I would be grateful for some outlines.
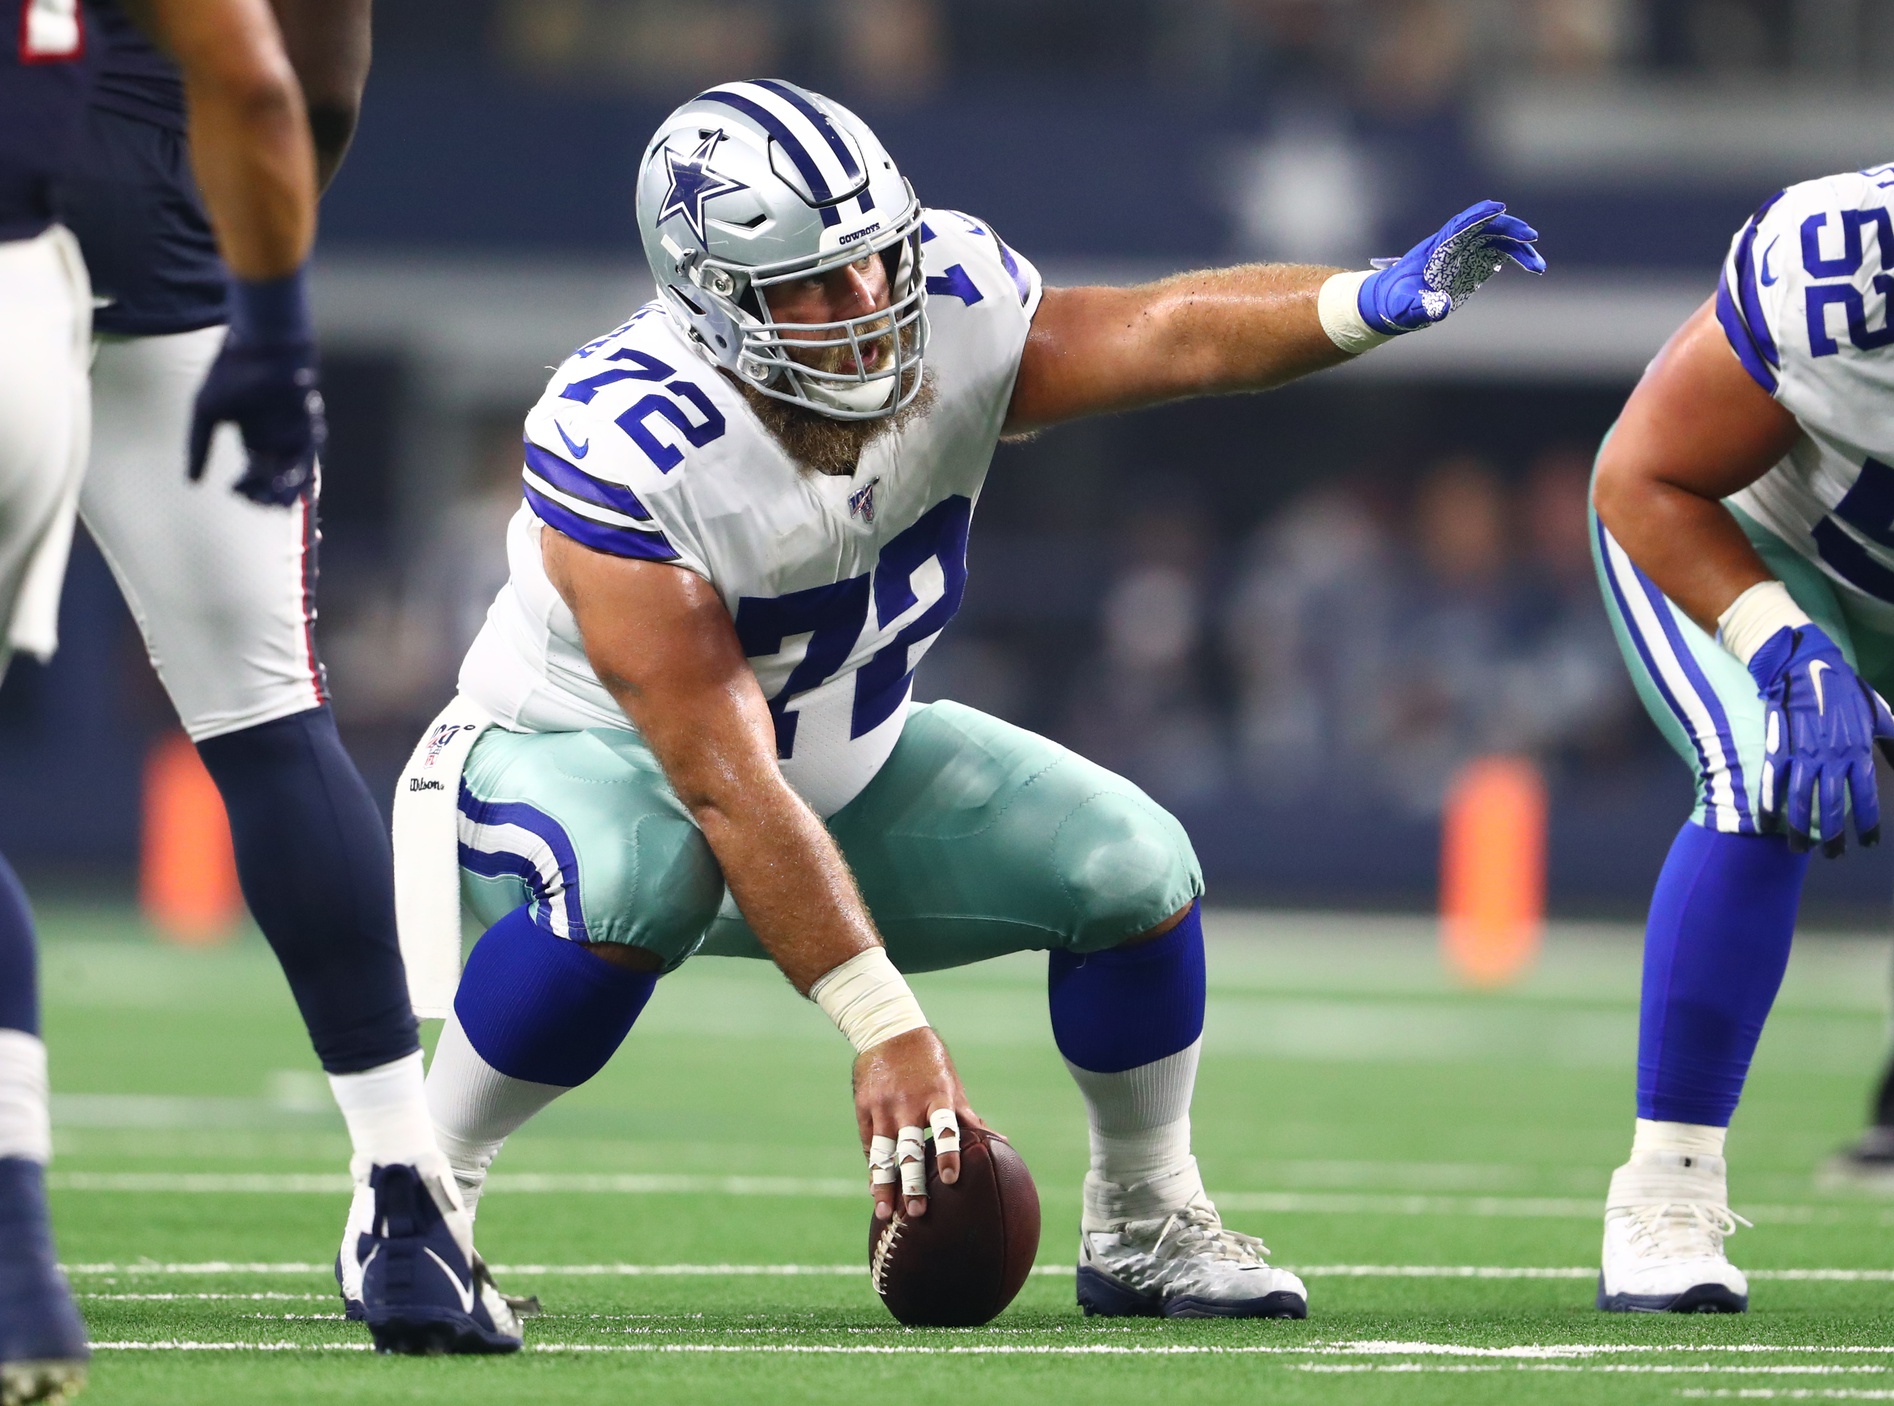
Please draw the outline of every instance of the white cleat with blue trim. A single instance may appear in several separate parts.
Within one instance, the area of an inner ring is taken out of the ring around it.
[[[1642,1153],[1614,1172],[1608,1197],[1596,1307],[1607,1312],[1742,1313],[1748,1309],[1747,1279],[1724,1255],[1724,1239],[1747,1222],[1727,1207],[1727,1163],[1723,1157],[1680,1153]]]
[[[1225,1229],[1211,1200],[1200,1194],[1181,1210],[1159,1219],[1127,1221],[1111,1230],[1082,1233],[1077,1279],[1077,1299],[1087,1316],[1306,1318],[1307,1292],[1298,1276],[1267,1264],[1267,1247],[1256,1237]]]

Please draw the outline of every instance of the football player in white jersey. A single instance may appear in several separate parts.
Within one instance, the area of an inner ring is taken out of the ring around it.
[[[1873,747],[1894,735],[1894,719],[1877,691],[1894,683],[1894,333],[1887,319],[1894,251],[1892,166],[1810,180],[1769,198],[1735,236],[1718,288],[1650,365],[1600,452],[1594,486],[1597,564],[1623,652],[1649,711],[1698,777],[1697,809],[1676,838],[1653,897],[1646,936],[1633,1155],[1610,1182],[1598,1307],[1618,1311],[1744,1311],[1748,1284],[1723,1251],[1737,1221],[1728,1207],[1724,1137],[1789,954],[1799,894],[1812,846],[1836,856],[1844,849],[1850,808],[1863,845],[1879,837]]]
[[[411,762],[395,824],[404,945],[422,973],[420,928],[430,923],[457,956],[457,905],[432,915],[407,901],[457,856],[464,896],[487,927],[461,978],[428,1083],[437,1129],[471,1206],[506,1135],[610,1058],[662,974],[699,952],[767,957],[833,1018],[855,1047],[854,1098],[878,1216],[925,1214],[922,1141],[934,1137],[946,1181],[958,1174],[958,1128],[976,1119],[946,1051],[900,975],[1024,949],[1048,950],[1053,1031],[1091,1112],[1092,1169],[1086,1180],[1077,1294],[1089,1313],[1302,1317],[1302,1282],[1267,1263],[1259,1240],[1224,1229],[1191,1157],[1188,1113],[1205,1009],[1200,872],[1183,828],[1134,786],[1052,743],[955,703],[912,704],[912,672],[962,600],[969,521],[997,440],[1081,416],[1279,384],[1442,318],[1508,258],[1541,271],[1530,228],[1487,201],[1377,272],[1260,265],[1184,275],[1145,287],[1053,289],[977,217],[922,207],[871,130],[838,104],[784,82],[730,82],[687,103],[662,124],[641,162],[637,215],[660,297],[562,365],[526,422],[525,502],[509,530],[511,576],[463,666],[460,693]]]

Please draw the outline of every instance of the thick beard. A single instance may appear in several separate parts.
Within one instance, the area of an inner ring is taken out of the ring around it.
[[[762,424],[803,469],[824,475],[847,477],[854,475],[865,450],[882,436],[895,432],[928,413],[934,404],[936,386],[932,365],[922,366],[920,388],[909,403],[893,415],[871,420],[845,420],[827,416],[812,408],[766,396],[734,376],[730,376]]]

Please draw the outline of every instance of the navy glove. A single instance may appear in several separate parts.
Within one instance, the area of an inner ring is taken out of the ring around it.
[[[1816,625],[1780,628],[1752,656],[1748,665],[1765,706],[1765,751],[1759,808],[1764,831],[1786,830],[1791,851],[1808,851],[1817,796],[1823,853],[1832,858],[1845,849],[1846,801],[1851,799],[1857,833],[1864,847],[1878,842],[1879,814],[1874,769],[1874,742],[1894,739],[1894,717],[1885,701],[1856,675],[1834,642]]]
[[[1547,265],[1531,242],[1538,238],[1537,230],[1505,212],[1504,203],[1487,199],[1463,212],[1398,260],[1379,259],[1372,262],[1377,271],[1362,283],[1357,294],[1357,308],[1370,329],[1387,336],[1436,324],[1464,302],[1510,258],[1529,273],[1542,274]]]
[[[234,485],[236,492],[264,506],[290,506],[309,490],[326,437],[326,420],[318,383],[316,348],[308,314],[304,275],[301,270],[284,278],[260,282],[232,281],[232,327],[197,396],[189,440],[188,476],[194,483],[202,478],[214,429],[228,421],[239,426],[247,455],[246,470]]]

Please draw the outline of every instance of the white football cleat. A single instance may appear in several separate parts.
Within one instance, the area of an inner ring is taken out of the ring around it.
[[[1746,1312],[1748,1304],[1747,1279],[1724,1254],[1724,1239],[1747,1221],[1732,1212],[1727,1203],[1727,1163],[1723,1157],[1680,1153],[1643,1153],[1614,1172],[1607,1201],[1597,1308],[1611,1312]]]
[[[1087,1316],[1306,1318],[1307,1291],[1298,1276],[1266,1263],[1267,1247],[1256,1237],[1225,1229],[1211,1200],[1200,1194],[1181,1210],[1160,1219],[1126,1222],[1112,1230],[1082,1233],[1077,1278],[1077,1299]]]

